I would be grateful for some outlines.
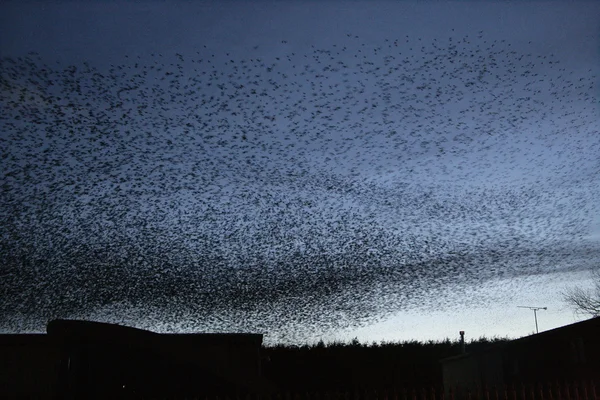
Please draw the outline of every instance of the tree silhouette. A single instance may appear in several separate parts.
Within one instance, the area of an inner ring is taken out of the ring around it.
[[[574,287],[566,289],[562,294],[564,302],[568,304],[576,313],[593,317],[600,317],[600,267],[598,267],[592,271],[592,278],[594,282],[594,287],[591,289],[587,289],[580,287]]]

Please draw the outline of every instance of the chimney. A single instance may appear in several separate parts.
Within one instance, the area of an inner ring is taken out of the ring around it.
[[[461,354],[465,354],[466,352],[465,347],[465,343],[464,336],[465,332],[463,331],[459,331],[461,339],[460,340],[461,350]]]

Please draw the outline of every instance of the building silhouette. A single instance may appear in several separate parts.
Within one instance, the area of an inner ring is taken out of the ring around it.
[[[263,378],[261,371],[262,334],[161,334],[135,328],[98,322],[67,320],[54,320],[47,325],[47,334],[28,334],[0,335],[0,398],[33,397],[43,399],[119,398],[157,397],[182,398],[187,396],[238,395],[268,393],[275,388]]]
[[[535,334],[515,340],[491,346],[481,351],[457,355],[442,360],[444,387],[448,393],[450,388],[463,394],[469,391],[473,393],[479,388],[514,386],[560,382],[570,382],[593,381],[600,379],[600,317],[588,320]]]

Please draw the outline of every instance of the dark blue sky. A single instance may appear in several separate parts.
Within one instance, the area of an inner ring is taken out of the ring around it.
[[[586,270],[597,264],[600,247],[599,185],[600,123],[598,82],[600,6],[593,2],[510,3],[500,2],[110,2],[3,3],[0,10],[1,138],[2,287],[8,295],[2,300],[0,325],[4,331],[36,331],[53,317],[91,318],[168,331],[261,331],[271,340],[307,341],[358,336],[363,340],[447,337],[464,328],[472,335],[525,335],[533,330],[532,317],[516,305],[549,306],[540,319],[541,330],[573,322],[572,312],[561,305],[559,291],[567,285],[586,284]]]

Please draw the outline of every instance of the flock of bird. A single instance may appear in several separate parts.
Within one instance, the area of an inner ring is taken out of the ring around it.
[[[259,54],[256,48],[239,55],[203,46],[187,54],[132,55],[105,70],[86,63],[79,65],[48,64],[36,54],[0,58],[0,166],[1,274],[0,325],[6,331],[38,330],[54,317],[99,318],[162,330],[251,330],[303,340],[322,332],[367,324],[401,310],[449,309],[461,304],[460,291],[488,280],[588,266],[599,254],[600,244],[589,237],[599,213],[600,175],[600,114],[595,93],[597,78],[592,70],[575,70],[553,55],[521,52],[502,39],[493,40],[481,32],[471,37],[451,34],[427,43],[417,37],[394,38],[373,44],[348,33],[345,43],[296,52],[285,39],[273,54]]]

